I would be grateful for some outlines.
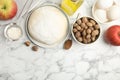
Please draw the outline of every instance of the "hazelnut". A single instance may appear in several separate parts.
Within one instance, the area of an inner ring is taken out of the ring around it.
[[[94,25],[97,23],[93,20],[90,20],[90,22]]]
[[[92,27],[94,25],[90,22],[85,23],[88,25],[86,26]]]
[[[90,37],[88,40],[87,38],[87,42],[90,43],[91,41]]]
[[[79,30],[82,28],[79,26],[76,27],[78,31]]]
[[[92,32],[91,29],[87,29],[87,33],[90,34]]]
[[[73,28],[73,32],[76,33],[77,31],[77,29],[75,28]]]
[[[89,33],[86,37],[87,39],[91,38],[91,35]]]
[[[88,26],[85,26],[85,29],[88,29]]]
[[[94,28],[96,29],[100,29],[99,25],[95,25]]]
[[[83,41],[82,37],[79,37],[77,38],[79,42],[82,42]]]
[[[32,49],[34,51],[38,51],[38,46],[33,46]]]
[[[86,24],[85,23],[81,23],[81,27],[84,28],[86,27]]]
[[[83,38],[83,43],[87,44],[87,39]]]
[[[86,32],[85,29],[82,33],[83,36],[86,36]]]
[[[77,36],[77,38],[81,36],[80,32],[78,30],[75,35],[76,38]]]
[[[94,29],[93,27],[89,27],[89,30],[90,28],[92,32]]]
[[[79,18],[77,21],[78,25],[81,25],[81,20]]]
[[[95,36],[99,34],[99,31],[97,30],[95,30],[92,32],[92,36]]]
[[[78,31],[83,32],[84,29],[82,28]]]
[[[78,26],[78,24],[76,23],[74,23],[73,26],[74,27]]]
[[[87,17],[83,17],[82,20],[83,23],[87,23],[88,21]]]
[[[95,41],[96,37],[92,37],[91,39],[93,40],[91,41]]]
[[[24,44],[27,46],[30,46],[31,42],[30,44],[30,41],[26,41]]]

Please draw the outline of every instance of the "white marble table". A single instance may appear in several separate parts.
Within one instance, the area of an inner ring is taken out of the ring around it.
[[[23,42],[29,39],[27,38],[24,30],[25,26],[24,24],[25,22],[24,18],[21,18],[21,20],[18,24],[23,28],[24,34],[22,38],[18,41],[14,42],[7,41],[4,36],[3,34],[4,26],[0,27],[0,80],[120,80],[120,47],[111,46],[111,45],[105,43],[103,39],[103,34],[106,29],[113,24],[101,24],[102,29],[102,33],[98,41],[95,43],[87,46],[79,45],[74,41],[73,42],[72,48],[69,50],[65,50],[60,47],[53,49],[47,49],[39,48],[39,51],[37,52],[32,51],[31,48],[33,44],[29,47],[27,47],[23,44]],[[91,16],[91,8],[94,1],[95,0],[85,0],[83,4],[78,10],[73,17],[75,17],[79,13],[83,16]],[[25,0],[15,0],[18,2],[19,8],[20,10]],[[51,1],[58,4],[60,3],[60,0],[49,0]],[[39,1],[37,0],[33,0],[33,5]],[[115,23],[116,24],[120,24],[120,21]],[[0,20],[1,24],[3,23]]]

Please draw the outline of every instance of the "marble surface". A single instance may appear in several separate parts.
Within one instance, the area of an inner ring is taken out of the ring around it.
[[[28,38],[26,37],[25,30],[25,17],[22,15],[22,16],[19,20],[15,19],[11,21],[16,21],[22,28],[24,33],[23,37],[18,41],[13,42],[9,41],[5,38],[3,34],[5,26],[2,21],[0,21],[2,25],[1,24],[0,31],[0,80],[120,80],[120,47],[116,47],[111,45],[104,42],[103,38],[103,34],[106,29],[111,25],[116,24],[120,24],[120,21],[110,24],[100,24],[102,29],[102,32],[100,38],[94,43],[90,45],[80,45],[73,41],[73,44],[70,50],[63,50],[62,45],[56,48],[50,49],[39,48],[39,51],[37,52],[32,51],[31,48],[33,44],[29,47],[27,47],[23,44]],[[83,4],[71,18],[71,21],[75,18],[78,13],[80,13],[80,16],[91,16],[91,9],[93,4],[95,0],[85,0]],[[23,11],[23,14],[33,8],[35,5],[44,1],[32,0],[34,1],[30,9],[26,7],[26,10]],[[20,11],[26,0],[16,0],[19,6]],[[59,4],[61,0],[47,0],[54,3]]]

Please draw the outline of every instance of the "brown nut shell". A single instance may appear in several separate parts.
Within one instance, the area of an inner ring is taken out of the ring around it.
[[[38,51],[38,46],[33,46],[32,49],[34,51]]]
[[[90,20],[90,21],[93,25],[93,26],[97,23],[93,20]]]
[[[92,32],[92,36],[97,36],[99,34],[99,30],[95,30]]]
[[[81,30],[81,27],[79,26],[75,27],[78,29],[76,30]]]
[[[94,25],[90,22],[85,23],[88,25],[86,26],[92,27]]]
[[[100,29],[99,25],[95,25],[94,28],[96,29]]]
[[[81,36],[81,34],[78,30],[75,35],[76,39],[77,38]]]
[[[64,46],[63,48],[67,50],[71,48],[72,44],[72,40],[69,39],[65,41]]]
[[[82,20],[83,23],[87,23],[88,22],[88,18],[87,17],[83,17]]]
[[[86,27],[86,24],[85,23],[81,23],[81,27],[84,28]]]
[[[79,25],[81,25],[81,20],[79,18],[77,21],[78,26]]]
[[[91,29],[87,29],[87,33],[89,34],[93,31]]]
[[[78,26],[78,24],[76,23],[74,23],[73,26],[74,27]]]
[[[31,42],[30,44],[30,41],[27,41],[23,43],[27,46],[30,46]]]
[[[75,28],[73,28],[73,32],[76,33],[78,30]]]
[[[82,42],[83,40],[83,38],[81,37],[79,37],[77,38],[79,42]]]

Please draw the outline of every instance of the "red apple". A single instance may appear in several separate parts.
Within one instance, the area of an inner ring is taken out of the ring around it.
[[[17,11],[17,5],[15,1],[13,0],[0,0],[0,20],[7,20],[12,18],[16,15]]]
[[[110,27],[105,33],[105,40],[111,44],[116,46],[120,46],[120,25],[114,25]]]

